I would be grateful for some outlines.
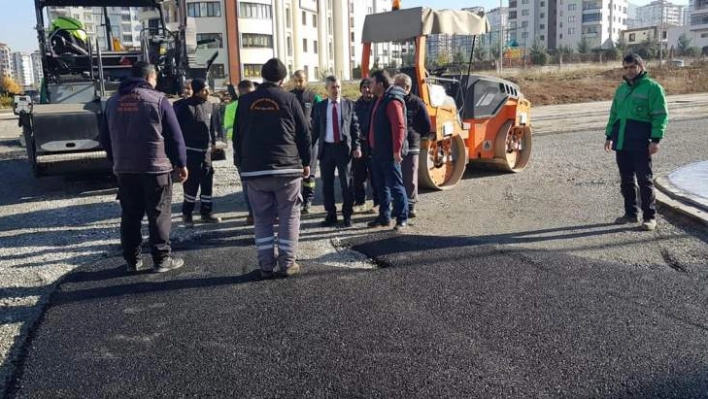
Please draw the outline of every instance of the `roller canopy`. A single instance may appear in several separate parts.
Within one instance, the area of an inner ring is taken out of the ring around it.
[[[157,7],[162,0],[36,0],[38,5],[41,7],[53,6],[62,7],[76,6],[89,7]]]
[[[404,9],[383,13],[366,15],[362,37],[362,43],[371,43],[409,40],[416,37],[437,34],[480,35],[490,31],[490,26],[486,17],[468,11],[446,10],[435,11],[428,8],[419,7],[408,9]]]

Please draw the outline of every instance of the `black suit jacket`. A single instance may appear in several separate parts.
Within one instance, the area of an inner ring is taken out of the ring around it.
[[[360,129],[353,102],[347,99],[341,98],[340,103],[339,112],[341,112],[341,118],[340,133],[342,140],[346,143],[350,156],[353,150],[360,150]],[[327,129],[327,110],[330,99],[326,99],[316,104],[314,110],[312,120],[312,139],[318,141],[317,159],[321,159],[325,142],[325,138]]]

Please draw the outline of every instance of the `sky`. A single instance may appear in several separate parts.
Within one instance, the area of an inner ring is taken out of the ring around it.
[[[36,20],[33,0],[1,0],[6,5],[12,3],[11,7],[3,7],[0,17],[0,42],[8,45],[14,51],[32,52],[38,48],[35,28]],[[401,0],[403,8],[423,6],[429,7],[435,2],[435,8],[441,9],[445,8],[458,9],[465,7],[482,6],[488,9],[499,7],[499,0]],[[652,0],[635,0],[631,3],[639,5],[646,5]],[[687,4],[686,0],[677,0],[675,4]],[[508,0],[501,0],[504,6],[508,6]]]

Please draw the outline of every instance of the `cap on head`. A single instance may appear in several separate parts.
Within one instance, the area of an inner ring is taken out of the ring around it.
[[[287,75],[287,69],[283,62],[277,58],[272,58],[265,63],[262,68],[261,73],[262,78],[267,81],[272,82],[279,82],[285,79]]]

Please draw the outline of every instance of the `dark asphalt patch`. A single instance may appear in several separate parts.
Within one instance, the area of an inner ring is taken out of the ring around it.
[[[14,388],[17,398],[68,397],[389,397],[412,398],[451,397],[708,397],[708,314],[705,309],[708,293],[702,282],[670,269],[641,270],[615,264],[590,261],[552,252],[516,252],[464,237],[437,237],[381,233],[346,242],[390,267],[374,270],[346,270],[305,262],[302,276],[265,282],[257,280],[255,250],[246,246],[211,248],[192,246],[182,251],[188,265],[173,273],[124,276],[118,271],[122,261],[113,258],[79,271],[60,286],[30,344],[22,373]]]

